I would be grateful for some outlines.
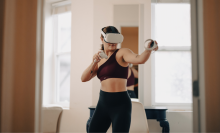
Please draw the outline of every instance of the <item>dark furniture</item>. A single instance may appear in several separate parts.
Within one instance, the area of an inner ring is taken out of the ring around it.
[[[146,113],[147,119],[156,119],[159,123],[160,121],[160,125],[162,128],[162,133],[169,133],[170,130],[169,123],[166,118],[166,112],[167,108],[163,107],[145,107],[145,111]]]
[[[163,107],[145,107],[145,111],[146,113],[147,119],[156,119],[159,123],[160,121],[160,125],[162,128],[162,133],[169,133],[170,130],[169,123],[166,118],[166,112],[167,108]],[[87,133],[88,131],[89,125],[92,117],[95,110],[96,106],[91,106],[89,107],[90,111],[90,117],[87,122],[86,127]]]

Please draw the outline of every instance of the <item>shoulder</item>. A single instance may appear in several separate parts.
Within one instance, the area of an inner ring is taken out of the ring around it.
[[[133,51],[128,48],[120,48],[118,51],[118,55],[123,56],[123,57],[127,56],[127,57],[134,54]]]
[[[127,48],[122,48],[118,49],[118,50],[116,54],[116,59],[119,64],[124,67],[127,67],[128,65],[128,63],[124,61],[124,55],[130,50]]]

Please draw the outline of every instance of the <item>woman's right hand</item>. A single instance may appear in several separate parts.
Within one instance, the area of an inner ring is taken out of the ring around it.
[[[98,62],[96,63],[100,62],[101,58],[102,57],[98,54],[102,51],[98,51],[93,57],[93,62]]]

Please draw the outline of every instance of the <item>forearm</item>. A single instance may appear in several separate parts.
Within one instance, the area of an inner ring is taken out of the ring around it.
[[[145,50],[141,55],[137,55],[136,57],[139,63],[137,64],[144,64],[149,58],[151,54],[151,50]]]
[[[81,77],[82,82],[84,82],[89,81],[92,76],[90,75],[94,73],[95,68],[97,64],[97,62],[93,63],[93,61],[89,66],[83,73]]]

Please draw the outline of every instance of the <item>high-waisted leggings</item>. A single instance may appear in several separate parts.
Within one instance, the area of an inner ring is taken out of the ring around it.
[[[130,128],[131,118],[131,112],[132,106],[130,98],[127,91],[119,92],[105,92],[101,90],[99,100],[94,113],[91,120],[89,128],[89,133],[106,133],[112,122],[112,132],[115,133],[128,133]]]

